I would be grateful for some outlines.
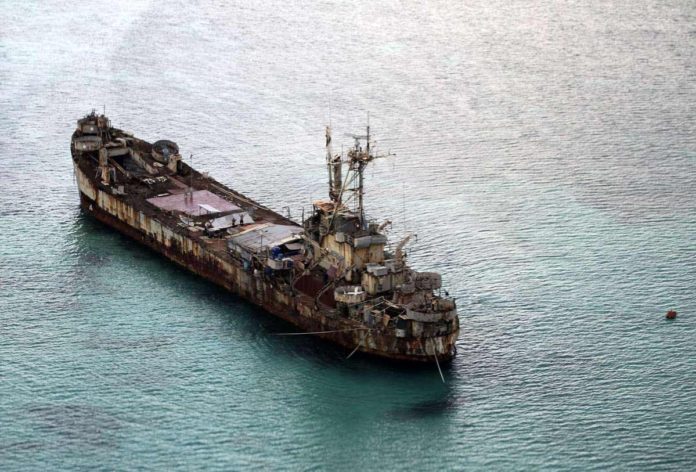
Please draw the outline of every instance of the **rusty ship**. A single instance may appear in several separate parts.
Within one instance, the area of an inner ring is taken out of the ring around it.
[[[331,128],[326,127],[326,162],[329,188],[328,199],[313,202],[311,214],[300,224],[223,185],[206,174],[197,171],[183,160],[177,143],[165,139],[150,143],[112,126],[107,116],[93,112],[78,120],[71,141],[71,151],[82,210],[107,225],[150,248],[183,267],[245,299],[295,326],[300,333],[312,334],[345,348],[352,355],[357,352],[397,361],[443,363],[455,357],[459,326],[455,300],[442,294],[440,273],[414,271],[407,263],[405,247],[412,235],[406,235],[397,245],[389,246],[385,230],[389,222],[377,224],[366,219],[364,204],[364,169],[378,156],[373,153],[369,124],[365,135],[353,136],[355,143],[347,153],[333,154],[331,146]]]

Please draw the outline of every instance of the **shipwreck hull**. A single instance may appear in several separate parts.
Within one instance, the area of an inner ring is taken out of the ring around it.
[[[347,325],[345,320],[316,308],[314,298],[298,293],[283,293],[266,281],[263,276],[256,276],[241,265],[222,258],[209,250],[198,241],[172,229],[155,218],[132,206],[122,198],[102,190],[74,163],[76,177],[80,193],[80,200],[83,211],[103,223],[162,255],[168,259],[211,282],[248,301],[304,331],[313,333],[322,332],[314,335],[352,351],[357,348],[360,353],[395,361],[416,363],[447,362],[454,357],[457,332],[444,336],[425,338],[405,338],[386,336],[378,331]]]

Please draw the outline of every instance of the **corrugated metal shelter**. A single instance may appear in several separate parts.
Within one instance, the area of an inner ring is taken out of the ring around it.
[[[255,222],[252,218],[248,213],[243,211],[239,211],[231,214],[212,219],[210,222],[211,224],[210,231],[216,231],[228,228],[239,225],[243,221],[244,224],[252,224]]]
[[[231,237],[228,243],[232,250],[236,246],[245,250],[251,253],[255,253],[259,252],[264,248],[272,247],[283,243],[293,241],[295,237],[302,233],[302,227],[287,225],[282,225],[267,223],[268,224],[258,225],[245,231]]]

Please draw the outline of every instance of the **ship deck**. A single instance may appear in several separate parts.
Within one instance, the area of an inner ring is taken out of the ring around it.
[[[404,318],[405,309],[388,301],[382,296],[368,296],[362,300],[368,307],[365,313],[337,303],[334,296],[336,268],[341,266],[340,254],[333,256],[298,224],[185,164],[180,159],[175,143],[160,141],[153,145],[114,128],[104,127],[99,137],[93,134],[88,122],[86,135],[79,128],[73,138],[72,148],[83,209],[102,221],[195,273],[239,295],[305,331],[310,331],[345,347],[396,360],[431,362],[432,350],[438,351],[434,360],[451,358],[458,330],[444,332],[451,324],[427,325],[429,335],[421,324],[410,338],[403,324],[411,322]],[[171,144],[174,154],[160,152],[163,146]],[[422,339],[431,340],[435,345],[429,349]]]
[[[202,231],[195,230],[199,223],[216,216],[235,216],[237,223],[242,215],[246,218],[245,224],[227,228],[227,234],[250,230],[254,225],[266,224],[294,226],[301,230],[301,226],[285,217],[181,162],[182,172],[176,173],[154,160],[150,155],[151,145],[146,142],[129,136],[119,130],[113,129],[114,138],[126,136],[131,149],[139,154],[139,163],[128,155],[109,157],[109,163],[115,167],[116,173],[112,188],[116,188],[120,198],[138,210],[154,216],[169,228],[178,232],[188,232],[188,236],[201,241],[212,248],[219,245],[220,237],[209,237]],[[97,157],[81,160],[80,164],[86,175],[96,175],[98,164]],[[143,163],[155,173],[150,172],[143,167]],[[98,184],[104,190],[111,190],[105,186]]]
[[[169,229],[198,242],[218,257],[231,263],[240,263],[228,249],[228,240],[242,241],[251,254],[286,238],[292,232],[300,233],[304,230],[300,225],[217,181],[182,162],[180,172],[174,172],[151,157],[152,144],[128,135],[117,129],[112,129],[112,138],[125,139],[132,151],[137,153],[138,162],[128,154],[109,158],[109,162],[116,170],[115,178],[109,187],[94,179],[95,184],[102,190],[112,193],[136,210],[154,218]],[[293,286],[299,291],[298,296],[306,296],[312,299],[325,287],[322,273],[314,269],[310,274],[301,276]],[[95,155],[85,159],[81,159],[78,164],[85,175],[96,176],[98,171],[98,161]],[[317,301],[326,310],[332,310],[335,305],[330,293],[323,293]],[[204,226],[206,222],[214,223],[211,229],[218,230],[216,234],[210,235]]]

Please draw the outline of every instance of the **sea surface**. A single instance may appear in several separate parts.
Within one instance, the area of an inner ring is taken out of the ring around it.
[[[0,0],[0,470],[693,470],[696,466],[696,3],[692,0],[444,1],[193,2],[177,0],[86,2]],[[259,309],[191,275],[79,212],[68,144],[77,119],[94,109],[106,112],[114,124],[148,140],[174,139],[194,166],[275,209],[298,219],[314,200],[327,196],[323,126],[333,125],[335,150],[353,143],[346,133],[362,133],[368,118],[380,153],[396,155],[376,162],[366,173],[368,215],[377,221],[392,220],[392,242],[413,231],[418,239],[407,248],[416,269],[442,271],[447,290],[457,298],[462,328],[457,358],[444,372],[444,385],[435,367],[408,369],[352,357],[309,336],[276,337],[289,328]],[[680,313],[674,322],[664,319],[668,308]]]

